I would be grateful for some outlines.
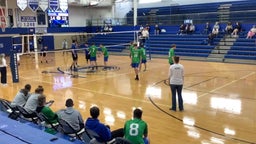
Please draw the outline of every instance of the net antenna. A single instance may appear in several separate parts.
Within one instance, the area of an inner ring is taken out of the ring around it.
[[[6,7],[6,0],[0,0],[0,25],[2,32],[5,32],[5,29],[7,25],[7,13],[8,11]]]

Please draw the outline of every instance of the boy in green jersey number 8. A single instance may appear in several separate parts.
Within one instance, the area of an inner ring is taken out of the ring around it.
[[[137,108],[133,111],[133,119],[126,121],[125,125],[124,126],[124,135],[125,139],[129,140],[132,144],[149,144],[149,141],[147,137],[148,135],[148,130],[147,123],[141,119],[142,115],[142,110],[141,110]]]

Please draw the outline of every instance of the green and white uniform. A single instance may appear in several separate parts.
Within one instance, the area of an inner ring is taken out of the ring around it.
[[[132,62],[133,63],[140,63],[140,50],[138,49],[133,49],[131,54]]]
[[[144,144],[143,136],[148,133],[148,130],[147,123],[140,119],[135,118],[131,120],[130,120],[125,123],[124,130],[124,137],[128,140],[133,144]]]
[[[170,65],[174,63],[172,57],[176,56],[175,55],[174,49],[172,47],[169,51],[169,63]]]
[[[146,60],[146,51],[142,46],[140,49],[141,53],[141,57],[142,61],[145,60]]]
[[[101,50],[104,56],[104,57],[108,57],[109,56],[108,51],[106,47],[102,47]]]
[[[90,56],[91,57],[96,57],[97,53],[97,47],[94,45],[93,45],[89,48]]]

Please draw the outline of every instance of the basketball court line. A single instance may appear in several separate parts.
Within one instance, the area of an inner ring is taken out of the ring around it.
[[[223,88],[228,86],[236,82],[246,78],[250,76],[255,74],[255,72],[252,72],[238,79],[232,81],[222,86],[216,88],[206,93],[204,93],[198,96],[198,98],[200,98],[209,94],[210,93],[212,93]]]

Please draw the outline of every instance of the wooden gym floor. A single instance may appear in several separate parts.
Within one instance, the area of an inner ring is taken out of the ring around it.
[[[110,125],[112,130],[122,127],[127,119],[132,118],[132,111],[134,107],[141,107],[143,110],[143,119],[148,123],[149,129],[149,137],[152,144],[247,144],[256,143],[256,65],[251,65],[190,61],[180,59],[185,68],[185,82],[183,92],[184,106],[185,112],[174,112],[169,110],[171,103],[171,94],[169,86],[165,84],[168,74],[169,65],[166,59],[153,59],[147,63],[148,68],[146,72],[141,72],[139,81],[134,80],[134,72],[130,65],[130,60],[128,56],[110,56],[109,61],[109,66],[117,66],[111,70],[104,71],[99,68],[97,72],[89,72],[85,66],[88,66],[85,61],[84,55],[80,54],[78,63],[80,67],[78,78],[72,78],[68,71],[71,61],[71,53],[64,54],[60,53],[48,54],[49,63],[39,63],[37,69],[33,56],[25,55],[21,56],[21,64],[19,68],[20,83],[12,83],[10,70],[8,67],[8,86],[0,86],[0,97],[5,99],[12,100],[18,91],[28,83],[32,85],[32,93],[38,85],[42,85],[45,89],[46,99],[55,101],[51,108],[56,111],[65,107],[65,99],[72,98],[75,103],[75,108],[79,110],[85,120],[89,115],[89,108],[93,105],[98,105],[101,111],[100,121]],[[99,66],[103,64],[101,56],[98,61]]]

